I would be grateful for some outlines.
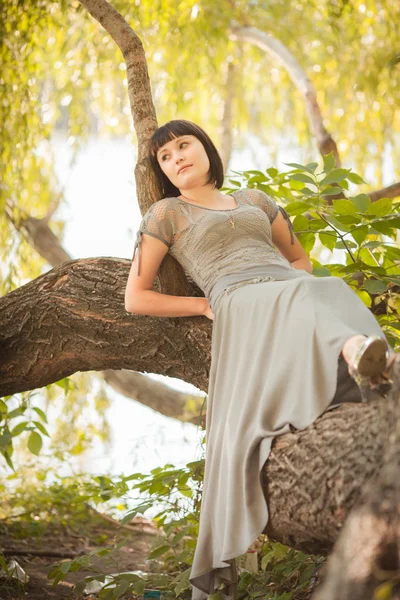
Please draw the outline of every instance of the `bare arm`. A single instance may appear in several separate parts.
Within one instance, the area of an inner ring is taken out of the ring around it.
[[[292,242],[289,228],[285,218],[280,211],[272,223],[272,241],[281,254],[291,263],[294,268],[306,270],[307,272],[312,273],[312,265],[304,249],[296,237],[294,235],[294,245]]]
[[[140,275],[137,274],[138,253],[132,263],[125,292],[125,311],[149,316],[172,317],[179,317],[204,315],[209,307],[208,300],[202,297],[173,296],[159,293],[152,290],[152,286],[159,267],[168,250],[168,246],[155,237],[142,233],[140,265]]]

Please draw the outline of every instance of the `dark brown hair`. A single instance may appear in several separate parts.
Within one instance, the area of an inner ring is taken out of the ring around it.
[[[206,132],[196,124],[186,120],[172,120],[157,129],[150,139],[149,150],[151,164],[159,181],[161,188],[163,197],[171,196],[175,197],[180,195],[179,189],[175,187],[162,170],[157,159],[157,151],[174,138],[186,135],[194,135],[203,145],[210,162],[209,178],[206,184],[214,184],[214,187],[220,189],[223,184],[224,176],[222,160],[213,142]]]

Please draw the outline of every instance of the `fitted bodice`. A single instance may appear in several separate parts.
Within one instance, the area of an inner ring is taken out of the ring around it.
[[[245,189],[232,193],[238,206],[228,209],[212,209],[197,205],[175,197],[165,198],[153,204],[143,217],[137,235],[134,252],[138,251],[138,275],[140,271],[140,255],[141,235],[144,233],[157,238],[167,245],[170,253],[182,266],[185,272],[189,275],[208,298],[215,283],[222,278],[256,268],[268,265],[279,267],[280,271],[294,270],[290,264],[275,248],[272,242],[271,226],[280,209],[289,223],[293,243],[293,235],[290,221],[284,210],[269,196],[260,190],[252,189]]]

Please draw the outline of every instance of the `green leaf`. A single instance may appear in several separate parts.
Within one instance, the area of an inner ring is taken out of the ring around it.
[[[360,194],[351,198],[351,202],[355,205],[358,212],[360,213],[364,213],[367,211],[371,204],[371,200],[369,196],[365,194]]]
[[[353,215],[357,213],[357,209],[356,207],[351,201],[343,199],[333,200],[333,205],[334,209],[338,214],[343,215]]]
[[[332,232],[332,234],[328,233],[320,232],[319,234],[319,238],[322,244],[326,247],[332,252],[335,247],[337,238],[336,234]]]
[[[333,151],[328,154],[324,155],[323,156],[324,168],[324,172],[328,174],[329,173],[335,168],[336,164],[334,156]]]
[[[366,214],[378,216],[382,216],[386,215],[390,213],[392,209],[392,200],[388,198],[383,198],[375,202],[371,203],[366,213]]]
[[[39,455],[41,449],[43,444],[41,436],[35,431],[32,431],[28,439],[28,447],[31,453],[35,455]]]
[[[302,215],[297,215],[293,221],[293,227],[295,232],[307,230],[309,229],[309,221],[306,217]]]
[[[295,201],[290,203],[285,206],[285,210],[291,215],[299,215],[310,209],[310,206],[304,202]]]
[[[278,174],[278,170],[275,168],[271,167],[266,170],[267,174],[272,178],[275,178]]]
[[[298,238],[306,253],[310,253],[314,246],[316,237],[314,233],[301,233],[303,234],[298,234]]]
[[[325,217],[326,219],[332,226],[340,231],[348,232],[350,229],[349,225],[342,224],[339,220],[334,217],[330,215],[326,215]]]
[[[312,198],[318,197],[318,193],[317,195],[315,191],[313,191],[306,187],[303,187],[299,190],[301,194],[306,196]]]
[[[361,176],[353,172],[351,172],[348,174],[348,178],[352,183],[357,184],[364,184],[366,183]]]
[[[340,188],[337,186],[328,186],[327,188],[323,190],[322,195],[325,196],[329,196],[336,195],[342,193]]]
[[[156,558],[164,554],[170,550],[170,546],[168,545],[163,545],[155,549],[150,553],[148,558],[151,559]]]
[[[179,543],[188,532],[187,529],[187,527],[176,534],[175,535],[171,541],[172,546],[175,546],[179,544]]]
[[[354,242],[347,240],[346,241],[338,240],[336,243],[336,244],[335,248],[341,250],[347,250],[348,248],[353,249],[357,248],[357,246]]]
[[[368,279],[366,280],[365,280],[363,285],[368,292],[373,295],[380,294],[384,293],[387,289],[387,285],[383,282],[377,279]]]
[[[290,178],[288,183],[291,190],[298,191],[299,191],[303,194],[308,195],[313,194],[311,195],[315,195],[315,192],[307,191],[307,189],[309,189],[304,187],[304,182],[295,180],[292,178]]]
[[[115,598],[119,598],[121,596],[127,591],[130,586],[130,583],[127,581],[123,581],[116,587],[114,596]]]
[[[351,232],[352,237],[353,237],[357,244],[361,245],[362,243],[366,238],[368,234],[369,229],[367,225],[363,225],[359,227],[358,227]]]
[[[11,430],[11,434],[13,437],[17,436],[25,430],[29,423],[26,421],[20,423]]]
[[[121,524],[125,524],[129,522],[137,515],[138,511],[136,509],[127,513],[121,520]]]
[[[367,248],[374,249],[383,245],[382,241],[369,241],[371,242],[366,242],[363,246],[363,248]]]
[[[361,224],[361,220],[358,215],[341,215],[337,214],[336,217],[339,222],[346,225],[348,224],[353,225],[357,225]]]
[[[292,180],[296,181],[310,184],[315,185],[317,185],[315,181],[312,178],[305,174],[300,173],[298,174],[289,175],[289,179]]]
[[[318,167],[318,163],[316,162],[312,162],[305,165],[305,169],[309,171],[314,173],[317,167]]]
[[[386,246],[385,249],[386,256],[391,260],[396,261],[396,260],[400,260],[400,249],[395,247],[390,247]]]
[[[372,306],[372,300],[370,294],[364,290],[360,289],[356,289],[356,292],[357,294],[366,306],[369,308]]]
[[[26,407],[19,407],[13,410],[8,413],[7,418],[10,419],[14,418],[18,416],[22,416],[25,412],[26,411]]]
[[[300,171],[307,170],[305,166],[298,163],[283,163],[287,166],[293,167],[295,169],[302,170]]]
[[[11,457],[8,451],[4,451],[6,452],[2,452],[3,455],[9,467],[14,471],[15,471],[14,465],[13,465]]]
[[[68,573],[71,567],[73,561],[67,560],[60,563],[59,568],[60,570],[64,575]]]
[[[64,389],[66,393],[68,391],[70,387],[70,383],[69,378],[64,378],[56,382],[54,382],[54,384],[63,389]]]
[[[328,267],[322,266],[313,269],[313,275],[317,277],[322,277],[331,276],[331,273]]]
[[[45,436],[50,437],[49,434],[45,428],[41,423],[37,421],[33,421],[33,422],[39,431],[45,435]]]
[[[376,222],[371,225],[371,231],[372,233],[372,229],[379,233],[381,233],[385,235],[390,236],[395,232],[395,228],[388,221],[386,222],[380,221],[382,222]]]
[[[350,171],[347,169],[339,168],[337,169],[333,169],[320,183],[321,186],[333,183],[337,183],[345,179]]]
[[[43,422],[48,423],[46,415],[41,409],[37,407],[33,407],[33,409],[39,416],[43,421]]]
[[[8,408],[6,403],[2,400],[0,398],[0,414],[6,414],[8,412]]]
[[[9,446],[12,441],[12,436],[10,432],[11,431],[5,430],[0,436],[0,451],[4,452],[7,451]]]
[[[317,218],[318,219],[313,219],[310,221],[309,222],[309,226],[311,230],[316,231],[321,229],[325,229],[328,227],[328,223],[326,223],[323,219]]]
[[[305,569],[302,573],[300,577],[299,583],[301,584],[304,583],[309,582],[315,571],[316,565],[314,564]]]
[[[186,590],[190,588],[190,583],[189,579],[191,570],[191,567],[187,569],[174,580],[177,584],[174,589],[176,596],[179,596],[179,594]]]

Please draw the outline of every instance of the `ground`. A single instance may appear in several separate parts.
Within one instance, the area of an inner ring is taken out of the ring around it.
[[[40,525],[40,534],[35,537],[30,524],[4,522],[0,524],[0,548],[8,560],[14,558],[23,567],[30,579],[27,585],[19,589],[15,583],[0,578],[0,600],[18,600],[26,598],[30,600],[60,600],[72,597],[73,584],[92,573],[81,571],[68,574],[65,581],[53,588],[47,577],[50,567],[64,558],[77,557],[101,547],[112,545],[115,536],[127,536],[127,541],[124,547],[103,558],[95,557],[93,565],[105,573],[111,573],[140,570],[149,571],[145,558],[154,539],[155,529],[153,525],[144,519],[137,519],[134,526],[122,530],[119,525],[94,514],[88,514],[88,519],[84,526],[68,525]],[[84,595],[85,600],[90,600],[91,596]]]

